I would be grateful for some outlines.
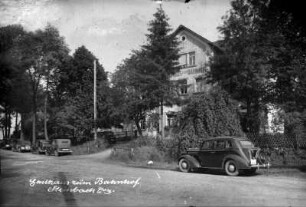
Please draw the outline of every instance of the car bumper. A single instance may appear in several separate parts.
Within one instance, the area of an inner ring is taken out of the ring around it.
[[[72,153],[72,150],[68,149],[62,149],[57,151],[59,152],[57,153]]]
[[[269,163],[265,163],[267,164],[254,164],[249,167],[253,168],[270,168],[271,166],[271,164]]]

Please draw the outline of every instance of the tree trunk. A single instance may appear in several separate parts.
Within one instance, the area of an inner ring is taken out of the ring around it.
[[[11,121],[11,115],[10,111],[6,106],[5,109],[5,127],[4,125],[5,129],[5,135],[4,133],[5,139],[9,139],[10,137]]]
[[[9,118],[8,122],[9,120],[8,125],[8,138],[10,138],[11,132],[11,120],[12,116],[11,118],[11,113],[9,110],[8,118]]]
[[[2,133],[4,137],[5,140],[5,128],[3,127],[1,127]]]
[[[24,123],[24,115],[25,114],[21,113],[20,128],[20,139],[22,143],[24,140],[24,132],[23,131],[24,125],[23,121]]]
[[[136,127],[137,127],[137,131],[138,131],[140,137],[142,137],[142,132],[139,122],[140,122],[139,119],[134,119]]]
[[[6,107],[5,108],[5,113],[4,128],[4,138],[7,139],[8,139],[8,113]]]
[[[32,124],[32,143],[35,144],[36,142],[36,112],[33,113],[32,121],[33,119]]]
[[[48,98],[48,94],[46,94],[44,106],[44,130],[45,140],[49,140],[48,136],[47,125],[47,106]]]
[[[32,143],[35,144],[36,142],[36,113],[37,109],[36,102],[36,93],[34,93],[33,98],[33,110],[32,125]]]
[[[18,113],[16,112],[15,126],[15,132],[19,131],[18,130]]]
[[[161,138],[164,138],[164,128],[163,113],[163,101],[162,99],[160,106],[160,126],[161,130],[160,128],[161,135]]]

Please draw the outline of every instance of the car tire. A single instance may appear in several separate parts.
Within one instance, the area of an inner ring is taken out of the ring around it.
[[[227,175],[231,176],[235,176],[239,175],[239,170],[235,161],[231,160],[227,160],[229,161],[226,161],[225,165],[224,169],[225,167],[225,171]]]
[[[181,172],[187,173],[191,171],[191,167],[190,163],[187,159],[183,158],[181,160],[180,158],[179,164],[179,168]]]

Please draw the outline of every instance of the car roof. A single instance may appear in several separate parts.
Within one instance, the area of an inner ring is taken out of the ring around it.
[[[236,140],[247,140],[249,139],[245,137],[231,136],[219,136],[217,137],[213,137],[206,139],[201,139],[204,141],[217,140],[221,140],[225,139],[229,140],[227,139]]]

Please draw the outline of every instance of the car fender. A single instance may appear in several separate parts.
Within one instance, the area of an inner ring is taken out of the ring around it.
[[[187,159],[190,163],[192,169],[193,168],[200,168],[201,166],[198,160],[194,157],[190,155],[186,154],[187,155],[183,155],[177,160],[181,160],[183,158]]]
[[[248,163],[248,161],[237,155],[229,155],[225,157],[224,158],[222,164],[222,168],[224,168],[226,161],[230,160],[234,160],[236,163],[238,168],[241,169],[249,168]]]

